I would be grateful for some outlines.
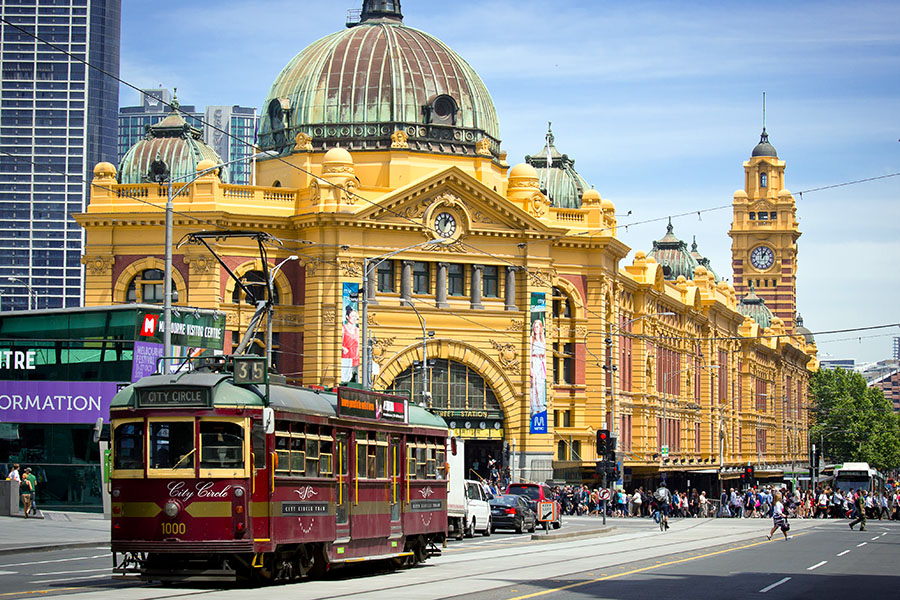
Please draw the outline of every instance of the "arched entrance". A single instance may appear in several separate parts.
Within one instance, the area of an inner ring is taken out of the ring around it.
[[[421,354],[415,355],[417,348],[410,348],[409,352],[399,355],[382,374],[381,378],[386,391],[409,396],[415,402],[423,402],[423,390],[430,393],[429,408],[446,421],[454,436],[465,441],[465,459],[467,478],[475,478],[475,472],[479,477],[490,478],[490,463],[495,460],[499,470],[506,469],[508,460],[505,425],[507,416],[501,402],[501,392],[493,382],[472,366],[442,352],[440,357],[428,359],[427,389],[423,389],[423,377]],[[391,382],[385,381],[392,373],[396,373]],[[436,351],[441,344],[434,344]],[[397,372],[400,365],[406,367]]]

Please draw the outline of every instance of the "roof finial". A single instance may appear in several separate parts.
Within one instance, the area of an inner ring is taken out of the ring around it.
[[[178,112],[179,108],[179,103],[177,99],[177,87],[176,87],[174,88],[173,89],[173,99],[171,103],[172,111],[173,112]]]
[[[672,221],[671,217],[668,218],[667,233],[671,233],[673,232],[673,228]]]
[[[766,130],[766,93],[767,92],[763,91],[762,116],[762,132],[761,134],[760,143],[768,143],[768,138]]]
[[[698,247],[696,239],[696,235],[693,235],[692,247],[691,248],[692,252],[696,252],[698,251]]]

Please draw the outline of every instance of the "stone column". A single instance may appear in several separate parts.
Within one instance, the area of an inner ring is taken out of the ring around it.
[[[367,298],[368,303],[374,305],[378,304],[377,299],[377,267],[374,267],[373,263],[369,263],[370,271],[366,274]]]
[[[402,305],[407,305],[411,303],[412,285],[412,274],[413,262],[405,260],[401,262],[401,284],[400,288],[401,302]]]
[[[483,309],[484,307],[481,301],[482,299],[482,287],[483,265],[473,264],[472,266],[470,302],[472,309]]]
[[[447,300],[448,290],[448,264],[444,262],[437,263],[438,269],[436,283],[436,306],[440,308],[448,308],[449,304]]]
[[[517,311],[518,309],[515,303],[516,295],[516,272],[519,267],[511,266],[507,266],[506,269],[505,294],[505,310],[510,311]]]

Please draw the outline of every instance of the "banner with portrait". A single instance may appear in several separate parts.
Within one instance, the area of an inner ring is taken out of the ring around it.
[[[358,302],[359,290],[359,283],[343,282],[342,299],[341,326],[342,330],[341,355],[341,382],[345,383],[358,381],[358,373],[360,361],[360,347]]]
[[[545,294],[540,292],[533,292],[531,296],[530,309],[531,318],[530,325],[530,433],[548,433],[547,383],[545,317],[546,313],[546,303]]]

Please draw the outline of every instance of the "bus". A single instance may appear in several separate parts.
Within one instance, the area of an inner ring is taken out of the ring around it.
[[[840,465],[835,465],[833,471],[833,487],[845,493],[852,490],[865,489],[874,494],[881,494],[884,490],[884,478],[881,473],[870,467],[868,463],[862,462],[848,462]]]

